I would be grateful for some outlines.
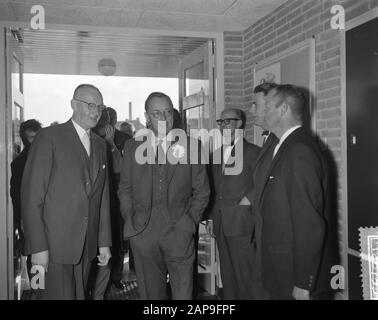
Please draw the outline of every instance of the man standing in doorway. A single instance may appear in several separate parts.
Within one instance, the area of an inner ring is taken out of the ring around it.
[[[47,128],[41,130],[31,147],[22,182],[21,198],[22,214],[25,237],[25,254],[31,254],[32,264],[42,266],[45,271],[45,287],[42,291],[42,299],[84,299],[91,261],[98,255],[99,265],[106,265],[110,258],[111,237],[109,207],[109,192],[105,141],[89,131],[95,127],[104,108],[102,95],[96,87],[86,84],[76,87],[71,103],[73,114],[68,122]]]
[[[171,164],[166,158],[171,150],[177,150],[189,160],[190,150],[169,139],[168,134],[173,126],[173,107],[171,99],[166,94],[155,92],[150,94],[145,103],[145,115],[152,131],[151,136],[151,143],[148,147],[157,155],[155,164],[140,164],[135,154],[143,142],[135,139],[130,140],[126,143],[121,174],[119,193],[122,214],[125,220],[124,236],[129,238],[135,261],[135,267],[141,298],[158,300],[166,298],[167,273],[168,271],[172,295],[172,299],[191,299],[193,288],[193,265],[195,257],[194,235],[203,213],[207,205],[210,193],[207,174],[205,165],[199,164]],[[189,139],[185,136],[189,147]]]
[[[308,300],[317,287],[320,266],[323,262],[323,254],[326,235],[327,208],[328,182],[328,171],[326,162],[322,153],[314,138],[302,127],[304,115],[306,111],[306,98],[300,89],[291,85],[279,85],[267,94],[264,128],[275,134],[279,140],[273,150],[272,159],[265,157],[264,162],[268,170],[260,185],[255,189],[260,191],[254,197],[254,204],[257,208],[256,213],[260,216],[256,219],[258,234],[256,234],[258,251],[261,256],[261,272],[262,282],[269,299],[287,299]]]

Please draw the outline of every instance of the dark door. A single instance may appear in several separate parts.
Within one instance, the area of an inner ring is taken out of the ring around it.
[[[348,245],[350,249],[360,251],[358,227],[378,227],[378,18],[377,18],[346,32],[346,92],[347,114],[347,140],[348,182]],[[349,254],[348,261],[349,299],[362,299],[361,265],[358,257]]]

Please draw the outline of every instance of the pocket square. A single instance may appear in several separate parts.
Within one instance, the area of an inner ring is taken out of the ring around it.
[[[105,169],[106,167],[105,163],[104,165],[103,163],[102,169]]]

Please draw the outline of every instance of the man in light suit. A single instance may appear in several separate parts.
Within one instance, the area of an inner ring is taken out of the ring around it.
[[[329,206],[328,168],[321,150],[315,140],[302,126],[306,105],[306,99],[302,91],[295,86],[287,85],[279,85],[271,90],[266,97],[266,106],[264,128],[274,133],[278,139],[261,158],[256,169],[254,195],[251,200],[256,210],[256,242],[258,251],[262,283],[267,299],[293,299],[306,300],[310,299],[312,293],[324,289],[319,287],[319,283],[328,283],[320,280],[330,275],[331,260],[325,258],[325,252],[329,252],[327,226],[330,217]]]
[[[221,113],[221,118],[217,121],[222,131],[230,130],[231,136],[231,144],[222,147],[214,151],[213,158],[217,158],[220,152],[222,162],[219,164],[215,163],[211,164],[210,178],[213,195],[210,214],[208,218],[213,220],[213,230],[211,230],[211,224],[207,224],[207,228],[210,234],[214,231],[219,250],[220,268],[225,300],[239,300],[256,299],[253,283],[254,249],[252,242],[253,225],[252,210],[250,205],[239,205],[239,202],[253,186],[252,176],[260,148],[246,141],[242,135],[236,135],[236,129],[241,131],[245,128],[246,117],[243,111],[239,109],[226,109]],[[236,163],[230,163],[230,159],[235,162],[242,162],[242,169],[240,173],[234,174],[225,170],[226,166],[229,168],[236,167]]]
[[[125,220],[124,237],[129,238],[135,261],[135,268],[141,299],[166,299],[167,272],[168,272],[173,299],[191,299],[193,287],[193,264],[195,257],[194,235],[208,202],[210,192],[207,174],[205,165],[199,164],[181,163],[173,164],[166,160],[172,151],[178,150],[179,156],[188,159],[191,152],[189,148],[189,139],[185,136],[186,148],[175,141],[171,141],[166,133],[173,128],[173,106],[170,98],[163,93],[155,92],[150,94],[145,103],[146,118],[153,133],[150,141],[138,141],[138,136],[126,142],[122,167],[119,194],[122,214]],[[140,162],[138,150],[144,145],[156,156],[157,160],[154,164]]]
[[[42,266],[45,271],[45,287],[42,291],[42,299],[84,299],[91,261],[98,255],[99,265],[107,265],[110,255],[111,237],[109,207],[109,192],[105,141],[89,131],[97,124],[103,107],[102,95],[98,89],[91,85],[80,85],[75,90],[71,104],[73,111],[72,117],[68,122],[40,130],[31,147],[22,180],[21,199],[21,206],[25,239],[25,254],[31,254],[32,264]]]

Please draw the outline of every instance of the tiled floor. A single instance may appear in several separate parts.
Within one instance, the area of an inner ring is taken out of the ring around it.
[[[138,300],[139,298],[138,285],[135,273],[131,270],[129,270],[128,256],[126,254],[124,262],[123,277],[123,281],[125,284],[125,289],[118,289],[113,285],[111,285],[105,295],[105,300]],[[198,293],[196,299],[199,300],[220,300],[219,296],[215,295],[211,295],[208,293],[198,288]],[[35,296],[29,291],[25,291],[22,298],[24,300],[35,300]]]

